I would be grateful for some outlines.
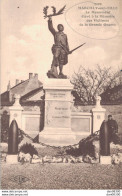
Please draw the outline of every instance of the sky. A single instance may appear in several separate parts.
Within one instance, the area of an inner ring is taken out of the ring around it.
[[[44,0],[1,0],[1,92],[6,91],[8,82],[10,79],[11,87],[15,85],[15,79],[24,80],[28,79],[29,73],[38,73],[40,82],[44,80],[47,72],[50,68],[53,56],[52,55],[51,48],[54,42],[52,34],[49,32],[47,24],[47,19],[44,19],[43,9],[45,6],[49,6],[48,13],[52,13],[51,6],[55,6],[58,11],[61,8],[66,4],[66,8],[64,14],[52,18],[55,29],[59,23],[64,24],[64,31],[67,35],[70,49],[72,49],[83,43],[87,43],[84,46],[73,53],[68,57],[68,64],[64,66],[64,73],[70,78],[72,77],[73,73],[78,71],[78,69],[81,65],[86,68],[87,67],[95,69],[96,65],[98,64],[102,66],[111,66],[113,70],[117,69],[121,69],[122,59],[122,21],[120,20],[122,17],[120,10],[122,7],[121,0],[99,0],[94,1],[70,0]],[[103,28],[99,27],[82,27],[78,25],[86,20],[80,16],[85,14],[85,11],[78,9],[78,6],[91,6],[95,3],[101,3],[102,3],[101,7],[113,6],[117,7],[117,10],[113,10],[111,11],[115,18],[114,23],[116,23],[116,27],[107,27]]]

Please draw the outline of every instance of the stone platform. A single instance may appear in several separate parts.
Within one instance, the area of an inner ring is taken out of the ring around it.
[[[111,156],[100,156],[100,163],[106,165],[111,164]]]
[[[76,138],[75,134],[70,130],[72,129],[62,128],[56,128],[58,129],[51,128],[47,128],[46,130],[46,128],[40,133],[39,137],[39,141],[52,146],[65,146],[72,145],[76,143]]]
[[[71,111],[72,97],[71,92],[73,88],[73,85],[71,84],[69,79],[47,79],[44,84],[45,96],[45,112],[44,129],[40,134],[39,138],[40,142],[43,142],[50,145],[62,146],[63,145],[70,145],[75,143],[76,136],[75,135],[72,131],[71,128]]]
[[[18,164],[18,155],[10,155],[8,154],[6,158],[6,163],[13,164]]]

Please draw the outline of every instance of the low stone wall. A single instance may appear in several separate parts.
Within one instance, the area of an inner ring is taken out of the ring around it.
[[[122,117],[122,104],[120,105],[102,105],[102,107],[106,109],[105,118],[107,121],[107,117],[110,113],[116,121],[117,121],[119,129],[118,130],[119,133],[122,134],[122,125],[121,121]],[[96,107],[93,105],[89,105],[87,106],[76,106],[77,110],[83,112],[89,112],[91,111],[93,107]]]
[[[74,133],[75,133],[76,137],[76,141],[80,141],[82,138],[86,137],[92,133],[92,114],[90,113],[76,112],[72,112],[71,119],[71,128]]]
[[[79,106],[73,107],[71,122],[71,125],[72,131],[76,133],[76,139],[77,141],[81,139],[91,133],[92,125],[92,117],[90,112],[95,106],[93,105],[91,106]],[[28,126],[28,131],[27,129],[28,134],[34,138],[38,133],[41,130],[43,130],[44,122],[44,116],[41,109],[39,109],[39,106],[26,106],[28,107],[24,107],[24,109],[22,112],[22,119],[26,119],[27,116],[27,121],[23,123],[22,128],[24,131],[26,125],[27,128]],[[120,137],[122,138],[122,125],[121,121],[122,117],[122,105],[102,105],[102,107],[106,109],[105,119],[107,120],[107,116],[108,114],[112,114],[114,119],[116,120],[118,124]],[[4,110],[8,111],[7,115],[9,115],[9,111],[8,107],[3,107],[1,111],[1,115],[3,115]],[[32,126],[31,127],[31,123],[34,125]],[[33,129],[34,130],[29,130],[29,129]],[[34,122],[33,124],[32,121],[33,120]]]

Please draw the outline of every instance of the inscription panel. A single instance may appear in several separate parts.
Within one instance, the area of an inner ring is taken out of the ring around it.
[[[71,126],[70,109],[70,102],[66,102],[50,101],[46,101],[45,112],[45,125],[48,127],[58,127],[67,128]]]
[[[66,91],[47,91],[46,94],[46,99],[50,99],[54,100],[58,99],[59,100],[70,100],[71,94],[70,96],[70,92]]]

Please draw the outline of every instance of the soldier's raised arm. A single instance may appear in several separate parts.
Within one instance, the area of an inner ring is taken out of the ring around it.
[[[49,17],[48,22],[48,28],[50,32],[51,32],[54,36],[56,32],[53,26],[52,19],[53,18]]]

